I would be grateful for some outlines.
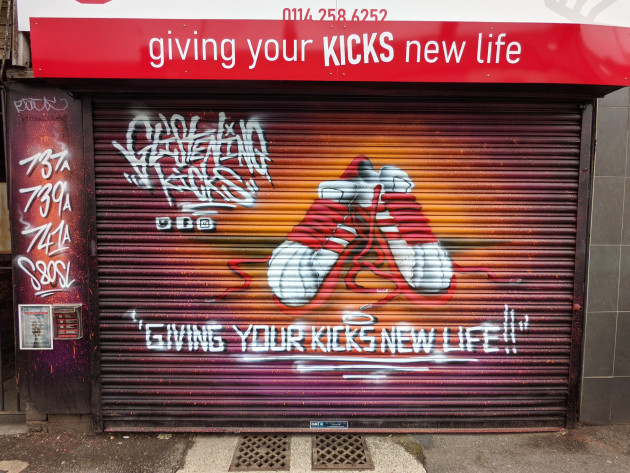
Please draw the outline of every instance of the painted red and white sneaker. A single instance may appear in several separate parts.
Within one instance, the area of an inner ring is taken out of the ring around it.
[[[382,186],[379,208],[376,214],[376,220],[387,241],[396,264],[400,272],[411,287],[424,293],[437,293],[447,290],[450,286],[453,275],[453,265],[449,254],[441,245],[429,226],[429,221],[422,211],[422,207],[411,193],[413,183],[405,172],[392,166],[383,166],[379,174],[379,181]]]
[[[361,181],[359,174],[371,169],[371,164],[365,157],[357,157],[349,166],[339,180],[322,182],[318,188],[319,198],[314,201],[301,223],[294,227],[285,241],[273,251],[268,268],[267,276],[269,285],[280,302],[290,307],[299,307],[307,304],[316,296],[329,273],[343,251],[357,236],[357,230],[345,223],[350,213],[349,205],[356,199]],[[378,177],[374,171],[374,178]]]
[[[285,242],[275,249],[269,261],[268,282],[279,302],[291,307],[299,307],[308,304],[319,292],[324,281],[348,245],[358,238],[365,239],[368,228],[368,214],[375,215],[375,220],[386,239],[396,266],[406,281],[412,288],[425,293],[439,293],[449,288],[453,274],[453,264],[447,251],[442,247],[430,228],[421,206],[411,193],[414,186],[407,173],[394,166],[383,166],[377,174],[368,158],[359,155],[349,166],[339,180],[320,183],[318,190],[319,197],[310,207],[301,223],[295,226]]]

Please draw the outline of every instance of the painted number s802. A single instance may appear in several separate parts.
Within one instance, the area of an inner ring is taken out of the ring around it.
[[[358,9],[350,10],[330,8],[328,9],[322,8],[318,9],[304,8],[283,8],[283,20],[312,21],[384,21],[387,16],[387,9]]]

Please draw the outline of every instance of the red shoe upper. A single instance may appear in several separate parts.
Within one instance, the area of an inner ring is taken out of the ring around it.
[[[397,227],[400,234],[406,243],[413,245],[418,244],[434,243],[438,241],[430,228],[428,219],[423,213],[421,204],[417,202],[415,196],[405,193],[388,193],[382,195],[381,198],[394,223]]]
[[[344,204],[335,201],[323,199],[316,199],[310,207],[301,223],[294,227],[292,231],[288,234],[288,239],[305,245],[314,250],[318,250],[322,248],[326,242],[332,235],[340,224],[348,214],[348,207]]]

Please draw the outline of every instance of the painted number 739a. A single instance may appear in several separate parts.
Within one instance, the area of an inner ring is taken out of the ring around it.
[[[24,209],[25,213],[29,211],[35,201],[39,200],[40,204],[40,214],[43,218],[47,218],[50,212],[51,205],[55,202],[58,206],[58,213],[60,217],[64,210],[72,211],[70,200],[70,196],[67,192],[67,183],[63,181],[59,181],[54,184],[49,183],[28,188],[19,189],[21,194],[31,194]]]

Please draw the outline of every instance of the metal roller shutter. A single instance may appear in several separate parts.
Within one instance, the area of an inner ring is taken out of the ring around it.
[[[582,115],[578,104],[495,100],[434,100],[371,96],[353,97],[266,95],[241,97],[240,95],[97,97],[93,104],[97,210],[102,415],[106,429],[309,429],[311,421],[339,421],[336,428],[383,429],[564,426],[568,408]]]

